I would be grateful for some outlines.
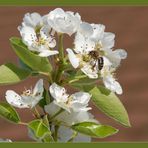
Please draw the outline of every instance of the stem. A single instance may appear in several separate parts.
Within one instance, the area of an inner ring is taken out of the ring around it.
[[[59,58],[62,63],[64,62],[64,55],[63,42],[63,34],[59,34],[58,36],[59,44]]]
[[[81,75],[83,76],[76,76],[75,79],[72,80],[67,83],[72,83],[78,81],[82,78],[86,78],[88,76],[85,75]]]
[[[36,107],[35,106],[32,110],[35,117],[39,119],[41,118],[41,117]]]
[[[24,122],[21,122],[21,120],[18,124],[27,126],[28,124]]]
[[[67,142],[72,142],[74,139],[78,134],[78,132],[74,131],[73,132],[73,133],[71,137]]]
[[[59,65],[57,71],[55,75],[55,82],[57,82],[57,84],[60,80],[62,74],[64,70],[65,64],[64,54],[63,43],[63,34],[58,34],[58,38],[59,52]]]
[[[53,82],[51,74],[43,72],[39,72],[39,74],[47,76],[50,82],[52,83]]]
[[[58,137],[58,133],[59,125],[55,125],[54,128],[55,126],[54,138],[54,139],[57,143]]]
[[[63,109],[61,109],[51,117],[49,118],[49,122],[57,116],[65,110]]]

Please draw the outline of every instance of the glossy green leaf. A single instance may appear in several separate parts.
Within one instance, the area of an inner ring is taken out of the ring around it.
[[[97,107],[107,115],[122,124],[129,127],[130,125],[128,114],[126,110],[123,105],[119,99],[114,93],[107,89],[103,87],[94,87],[91,91],[90,89],[90,93],[92,96],[92,100]]]
[[[118,131],[118,130],[110,126],[104,125],[99,124],[91,122],[81,122],[83,123],[79,123],[72,126],[72,129],[83,134],[85,134],[92,137],[99,138],[104,138],[112,135],[117,133]]]
[[[40,142],[52,142],[53,140],[52,136],[51,135],[50,129],[43,123],[43,120],[35,120],[31,122],[28,124],[28,129],[29,135],[31,138]]]
[[[14,37],[13,36],[10,40],[11,43],[14,50],[17,55],[22,61],[24,63],[31,68],[36,71],[45,72],[51,72],[52,68],[49,62],[48,58],[42,57],[39,56],[35,54],[29,50],[28,49],[23,43],[21,39]]]
[[[20,68],[11,63],[6,63],[8,64],[2,65],[0,67],[0,85],[17,83],[25,79],[30,75],[31,75],[31,72],[27,70],[23,69]]]
[[[20,119],[16,111],[12,106],[7,103],[1,102],[0,105],[0,116],[10,121],[15,123],[19,123],[20,121]]]

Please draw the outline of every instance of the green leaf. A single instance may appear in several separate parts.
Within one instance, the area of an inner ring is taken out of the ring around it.
[[[110,117],[114,119],[120,123],[126,126],[130,127],[130,124],[127,111],[126,110],[121,102],[115,94],[109,90],[101,86],[102,87],[94,87],[91,91],[90,89],[90,94],[92,94],[92,100],[97,107],[103,112]]]
[[[72,74],[68,72],[68,79],[65,81],[68,81],[69,85],[70,85],[75,88],[77,89],[84,90],[86,86],[87,87],[90,87],[91,85],[95,86],[94,85],[97,81],[97,79],[90,79],[80,71],[78,71]]]
[[[29,50],[28,49],[26,45],[24,45],[21,39],[14,37],[13,36],[10,40],[11,43],[14,50],[17,55],[22,61],[24,63],[31,68],[36,71],[45,72],[51,72],[52,68],[49,62],[48,58],[42,57],[39,56],[35,54]]]
[[[20,68],[16,66],[11,63],[6,63],[8,64],[2,65],[0,67],[0,85],[17,83],[25,79],[30,75],[31,75],[31,72],[27,70],[23,69]]]
[[[20,119],[16,111],[12,106],[7,103],[1,102],[0,105],[0,116],[10,121],[15,123],[19,123],[20,121]]]
[[[28,126],[29,136],[33,139],[38,141],[41,142],[52,142],[53,140],[52,136],[51,135],[50,129],[43,123],[43,120],[35,120],[31,122],[28,124]]]
[[[50,98],[49,93],[44,87],[43,97],[44,98],[40,100],[39,105],[40,107],[44,108],[44,106],[50,103]]]
[[[31,76],[35,76],[39,75],[39,72],[35,71],[24,63],[21,59],[18,59],[19,66],[23,69],[25,69],[31,72]]]
[[[104,138],[112,135],[117,133],[118,131],[118,130],[110,126],[104,125],[99,124],[91,122],[81,122],[83,123],[79,123],[72,126],[72,129],[83,134],[85,134],[92,137],[99,138]]]
[[[75,88],[79,89],[84,90],[85,87],[91,87],[89,86],[93,85],[93,87],[96,82],[96,80],[92,79],[90,79],[86,77],[87,78],[75,79],[77,81],[71,80],[71,81],[70,85]]]

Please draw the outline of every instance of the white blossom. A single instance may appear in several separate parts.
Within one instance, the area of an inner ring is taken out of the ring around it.
[[[44,90],[43,85],[43,81],[41,78],[36,84],[33,90],[31,89],[26,90],[20,95],[15,92],[16,91],[11,90],[7,90],[6,93],[6,99],[8,103],[15,107],[20,108],[32,108],[36,106],[38,102],[42,99],[43,92]]]
[[[27,45],[28,49],[34,52],[37,52],[39,56],[44,57],[50,56],[53,55],[58,54],[58,51],[52,49],[56,46],[56,41],[54,36],[55,32],[50,26],[45,23],[44,25],[43,17],[36,13],[31,13],[33,14],[26,14],[23,20],[22,26],[19,26],[18,29],[22,38],[23,43],[26,45]]]
[[[66,110],[69,112],[73,111],[77,112],[82,111],[86,111],[92,108],[88,107],[87,107],[91,96],[90,94],[83,92],[78,92],[71,95],[67,94],[65,88],[64,88],[60,86],[55,83],[54,83],[50,86],[49,90],[51,95],[54,99],[53,103],[54,102],[57,105]]]
[[[123,90],[122,92],[122,88],[119,82],[117,82],[114,76],[114,71],[116,70],[112,67],[112,63],[106,58],[104,58],[104,65],[102,70],[101,71],[101,76],[103,80],[103,82],[106,88],[107,88],[113,92],[116,92],[118,94],[122,94]]]
[[[64,11],[64,10],[60,8],[57,8],[52,11],[50,11],[47,17],[47,21],[48,23],[56,32],[61,33],[65,33],[71,36],[74,33],[78,30],[81,20],[81,18],[79,14],[78,13],[74,14],[74,12],[68,11]]]
[[[69,112],[66,110],[64,111],[55,117],[54,120],[56,120],[70,126],[77,123],[89,121],[92,122],[97,122],[94,118],[94,116],[92,114],[85,110],[80,110],[79,112],[77,111],[71,110],[73,111]],[[60,106],[57,105],[53,102],[51,102],[51,103],[45,106],[45,111],[51,116],[53,116],[56,112],[60,111]]]
[[[74,68],[80,68],[84,74],[86,74],[89,78],[94,79],[98,78],[98,74],[100,74],[100,76],[103,80],[105,86],[112,91],[117,93],[118,94],[122,94],[122,89],[120,85],[115,79],[113,72],[114,74],[116,69],[120,64],[121,60],[126,58],[127,54],[125,50],[121,49],[113,50],[115,39],[114,41],[115,36],[114,34],[109,32],[105,32],[105,26],[101,24],[89,24],[85,22],[82,22],[80,26],[79,30],[76,34],[74,44],[74,49],[70,49],[70,48],[66,49],[68,53],[68,57],[70,62]],[[102,62],[101,64],[99,60],[101,58]]]

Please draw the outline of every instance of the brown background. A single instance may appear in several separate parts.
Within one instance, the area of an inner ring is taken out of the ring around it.
[[[117,77],[120,82],[123,86],[124,94],[120,96],[121,100],[125,106],[128,111],[132,126],[132,128],[127,128],[123,127],[115,122],[104,115],[99,111],[93,108],[93,111],[100,122],[112,125],[120,129],[119,133],[113,136],[99,141],[148,141],[148,50],[148,7],[62,7],[66,10],[70,10],[75,12],[79,12],[82,17],[82,19],[88,22],[99,23],[106,25],[106,31],[114,32],[116,35],[116,48],[122,48],[127,50],[128,54],[127,60],[123,61],[121,66],[117,72]],[[12,50],[9,43],[9,38],[12,36],[19,36],[19,32],[17,30],[17,26],[21,24],[24,14],[28,12],[38,12],[42,14],[48,13],[54,7],[0,7],[0,64],[2,64],[10,61],[16,63],[17,59],[15,54]],[[10,123],[0,118],[0,138],[9,138],[15,141],[28,141],[27,133],[27,129],[23,126],[18,126]],[[1,100],[4,100],[5,92],[8,89],[13,89],[19,92],[23,90],[25,85],[27,87],[34,84],[36,78],[30,78],[22,83],[14,86],[0,87],[0,92]],[[30,111],[27,110],[19,111],[23,120],[24,121],[29,121],[33,118],[30,114]],[[71,47],[71,44],[66,42],[65,45]]]

